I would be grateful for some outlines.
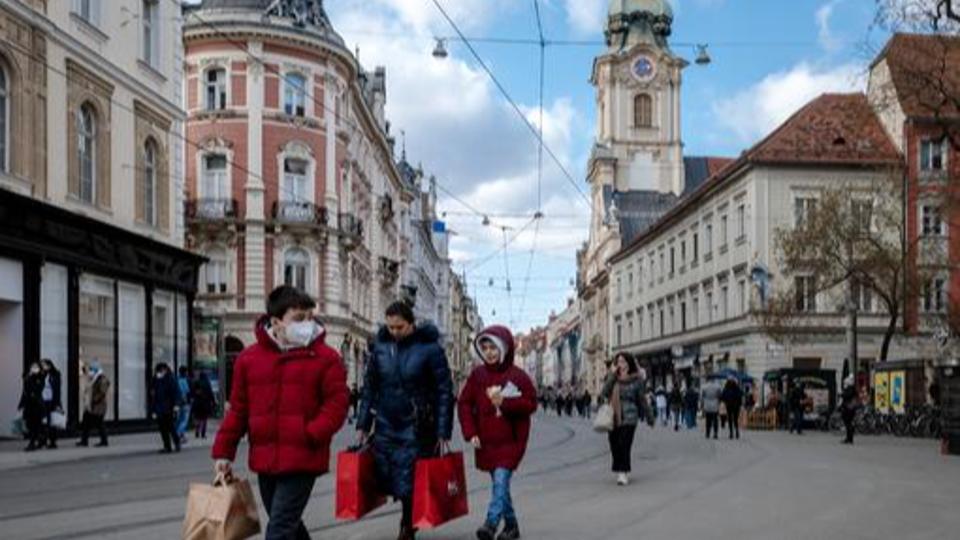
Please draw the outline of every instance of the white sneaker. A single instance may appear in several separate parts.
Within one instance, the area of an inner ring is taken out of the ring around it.
[[[617,484],[620,486],[625,486],[629,484],[629,480],[628,476],[624,473],[618,473],[617,478]]]

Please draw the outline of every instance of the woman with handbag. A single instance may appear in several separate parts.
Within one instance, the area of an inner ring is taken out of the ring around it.
[[[612,470],[617,476],[617,485],[626,486],[629,482],[629,474],[631,470],[631,450],[637,425],[642,413],[649,426],[653,426],[654,416],[650,410],[645,390],[645,381],[641,379],[635,360],[627,353],[618,353],[615,358],[605,382],[601,393],[610,405],[613,415],[613,429],[609,432],[608,437],[612,458]]]
[[[58,429],[65,428],[59,420],[63,419],[62,412],[61,389],[61,374],[50,359],[44,358],[40,362],[44,385],[42,392],[46,425],[45,434],[47,448],[53,449],[57,448],[57,439]]]

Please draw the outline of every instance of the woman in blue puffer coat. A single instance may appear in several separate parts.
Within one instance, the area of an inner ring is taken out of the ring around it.
[[[386,326],[381,328],[371,349],[361,392],[357,427],[359,439],[364,442],[371,437],[377,466],[378,482],[384,492],[403,502],[403,512],[399,540],[413,540],[416,532],[412,525],[412,500],[414,469],[417,458],[435,456],[441,444],[449,441],[452,433],[453,407],[452,381],[446,357],[440,342],[440,332],[431,324],[416,325],[412,309],[404,302],[395,302],[386,311]]]

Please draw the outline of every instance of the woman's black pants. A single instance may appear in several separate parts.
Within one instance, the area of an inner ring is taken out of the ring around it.
[[[636,429],[636,425],[623,425],[617,427],[608,434],[609,441],[612,457],[612,470],[616,473],[627,473],[631,472],[631,451]]]

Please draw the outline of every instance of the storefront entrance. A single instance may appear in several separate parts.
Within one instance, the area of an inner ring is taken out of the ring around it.
[[[23,338],[22,266],[16,261],[0,258],[0,438],[13,436],[11,429],[13,420],[18,416],[17,410],[22,388],[22,377],[24,373],[22,342]]]

